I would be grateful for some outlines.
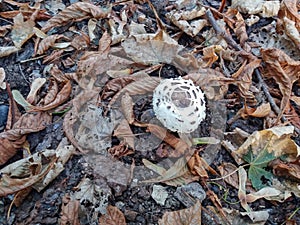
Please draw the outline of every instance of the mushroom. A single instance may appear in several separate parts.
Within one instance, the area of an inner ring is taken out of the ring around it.
[[[180,78],[163,79],[160,83],[155,89],[153,95],[153,108],[156,116],[159,121],[168,129],[172,131],[183,133],[189,133],[197,129],[197,128],[206,115],[205,111],[206,109],[204,95],[198,86],[195,86],[192,80]]]

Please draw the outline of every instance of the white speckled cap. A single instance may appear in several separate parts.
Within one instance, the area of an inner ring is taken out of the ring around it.
[[[204,95],[198,86],[195,86],[192,80],[186,80],[180,77],[179,78],[162,80],[160,84],[155,88],[153,96],[153,107],[155,114],[158,119],[164,126],[172,131],[184,133],[189,133],[195,130],[199,125],[206,115],[206,109]]]

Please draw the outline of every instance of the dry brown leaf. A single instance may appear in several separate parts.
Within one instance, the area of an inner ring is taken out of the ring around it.
[[[119,124],[115,130],[114,131],[114,136],[115,136],[122,140],[127,144],[133,149],[135,148],[134,141],[134,134],[133,134],[128,122],[126,119],[123,119]]]
[[[219,56],[215,53],[221,50],[223,48],[219,45],[210,45],[212,46],[205,47],[203,50],[203,55],[202,60],[203,60],[205,64],[201,67],[206,68],[206,67],[210,68],[214,62],[218,60]]]
[[[150,132],[159,138],[164,141],[171,146],[175,150],[168,154],[168,157],[178,157],[182,155],[188,151],[189,147],[186,142],[181,139],[176,137],[164,128],[154,124],[148,124],[148,126],[147,127]]]
[[[60,60],[61,56],[64,52],[64,50],[56,50],[52,51],[50,55],[45,57],[44,56],[43,63],[43,64],[52,63],[53,63],[58,60]]]
[[[246,190],[247,174],[246,170],[242,167],[240,167],[238,171],[239,179],[238,193],[238,197],[240,201],[241,206],[247,211],[245,212],[250,212],[252,211],[250,207],[247,202],[246,197]]]
[[[127,38],[122,44],[123,49],[130,58],[136,62],[146,65],[150,65],[164,63],[171,64],[185,72],[197,71],[201,67],[198,61],[192,54],[188,53],[185,54],[181,51],[185,48],[180,45],[165,32],[163,30],[159,30],[156,34],[134,34],[131,38]]]
[[[230,163],[223,162],[218,168],[222,177],[225,177],[224,179],[226,183],[230,184],[232,187],[237,188],[238,188],[239,184],[238,178],[238,174],[236,173],[232,173],[235,171],[237,172],[237,168],[234,164]],[[229,174],[231,174],[231,175],[227,177],[226,177]]]
[[[126,156],[134,153],[134,151],[130,149],[129,149],[127,144],[123,142],[120,142],[120,144],[112,147],[108,149],[108,153],[110,153],[114,158],[118,158],[118,159],[124,156]]]
[[[253,93],[252,93],[250,89],[252,85],[252,76],[254,69],[258,68],[260,66],[261,60],[259,59],[254,59],[256,60],[251,60],[251,62],[245,62],[241,68],[238,70],[241,72],[236,75],[233,75],[234,78],[235,76],[238,80],[238,86],[240,91],[243,98],[245,98],[247,104],[251,106],[255,106],[257,102],[255,97]]]
[[[166,169],[164,167],[154,164],[149,161],[143,158],[143,162],[145,166],[160,175],[160,176],[157,177],[152,179],[141,181],[144,183],[155,183],[162,182],[168,185],[173,186],[179,186],[187,184],[194,181],[199,180],[200,177],[198,176],[193,175],[189,170],[185,157],[180,157],[170,168]]]
[[[173,10],[165,15],[171,20],[172,24],[173,23],[180,29],[187,34],[193,37],[199,33],[206,24],[207,26],[207,21],[204,19],[198,19],[205,14],[206,8],[197,6],[192,9],[186,10],[180,9],[182,10]]]
[[[107,208],[107,213],[99,218],[99,225],[126,225],[126,221],[123,213],[116,207],[109,205]]]
[[[106,99],[114,95],[123,88],[127,85],[135,80],[135,78],[131,76],[125,76],[127,77],[116,78],[107,82],[104,88],[103,87],[103,92],[101,96],[101,99]]]
[[[280,9],[278,13],[278,17],[279,19],[283,20],[284,17],[286,17],[290,20],[296,23],[295,24],[295,25],[298,31],[300,31],[300,17],[298,11],[297,4],[297,0],[283,0],[281,4]],[[282,22],[284,21],[280,21]]]
[[[193,80],[196,84],[200,86],[201,88],[205,93],[206,97],[210,100],[216,100],[223,99],[225,94],[227,93],[228,88],[228,84],[232,83],[236,80],[230,78],[226,78],[223,73],[220,72],[213,69],[205,68],[207,69],[199,69],[197,73],[191,73],[185,76],[184,75],[184,79],[189,79]]]
[[[99,88],[105,84],[108,80],[109,76],[105,73],[110,70],[121,70],[133,66],[134,62],[129,59],[126,56],[124,52],[121,48],[114,48],[110,49],[106,44],[102,47],[106,48],[102,50],[97,52],[86,52],[83,56],[78,63],[78,67],[77,74],[78,78],[76,80],[80,86],[85,89]],[[106,38],[104,34],[99,42],[99,48],[105,42],[106,42],[109,37],[109,34]]]
[[[47,104],[42,106],[35,106],[31,107],[32,110],[37,111],[48,111],[53,109],[57,107],[66,101],[67,101],[71,93],[72,89],[71,81],[67,81],[62,88],[57,94],[55,97],[55,99]],[[45,96],[48,98],[45,100],[49,100],[50,97],[53,97],[52,93],[50,90],[49,95]]]
[[[64,25],[69,22],[80,21],[87,18],[96,18],[94,19],[106,18],[110,13],[111,8],[105,9],[104,9],[87,2],[78,2],[71,5],[63,10],[58,14],[53,17],[49,20],[47,22],[41,31],[45,32],[49,31],[51,28]]]
[[[44,54],[50,47],[53,47],[55,42],[64,38],[66,37],[64,35],[54,34],[56,35],[51,35],[45,38],[40,42],[38,47],[37,54],[38,55]]]
[[[34,30],[35,22],[30,19],[24,22],[24,19],[22,14],[21,13],[14,17],[14,24],[13,28],[11,32],[11,38],[14,43],[15,46],[20,49],[25,42],[31,38],[34,34]]]
[[[142,78],[132,82],[127,85],[117,93],[114,95],[109,104],[109,107],[111,107],[117,100],[122,94],[127,92],[130,95],[140,95],[145,94],[151,92],[156,88],[160,81],[160,78],[156,77],[152,77],[148,76],[149,77]]]
[[[256,108],[251,108],[247,106],[245,106],[241,109],[239,111],[237,114],[239,114],[240,113],[242,118],[247,118],[249,116],[261,118],[263,118],[269,115],[271,111],[271,107],[269,103],[264,103],[262,104]]]
[[[273,172],[276,176],[283,177],[287,178],[288,179],[294,180],[299,182],[300,180],[300,159],[298,158],[297,160],[290,162],[285,162],[279,159],[277,159],[269,163],[269,166],[273,168]]]
[[[1,144],[2,143],[4,144],[0,146],[0,155],[2,156],[0,159],[0,165],[2,165],[10,158],[15,154],[17,148],[21,148],[26,139],[25,135],[29,133],[36,132],[44,129],[47,125],[51,123],[52,117],[48,113],[38,112],[36,113],[26,113],[13,125],[13,129],[0,133]]]
[[[133,125],[134,119],[135,121],[133,107],[134,104],[131,96],[126,92],[122,97],[121,100],[121,107],[123,114],[125,118],[131,126],[132,123]]]
[[[227,16],[232,19],[233,17],[235,22],[234,25],[234,27],[231,27],[239,40],[241,46],[248,52],[252,49],[251,48],[246,42],[248,39],[248,35],[247,35],[245,22],[242,15],[238,12],[238,10],[231,8],[229,8],[226,13],[226,17]],[[229,23],[228,23],[229,25],[231,24]]]
[[[258,131],[256,131],[250,135],[246,141],[240,146],[236,153],[243,155],[247,154],[250,147],[254,155],[258,155],[259,152],[265,150],[269,153],[273,153],[277,157],[288,154],[291,158],[295,158],[300,155],[300,148],[291,138],[292,133],[293,135],[294,130],[294,126],[286,126],[284,127],[273,127],[269,129]]]
[[[262,49],[261,51],[262,57],[266,65],[267,73],[262,74],[268,78],[274,78],[277,83],[283,96],[281,102],[280,108],[282,112],[278,116],[278,120],[280,119],[286,108],[288,104],[292,91],[292,87],[293,83],[299,79],[300,75],[300,61],[296,61],[292,59],[282,51],[278,49],[271,48],[269,49]]]
[[[179,211],[167,212],[163,215],[162,219],[159,220],[159,225],[187,225],[185,224],[192,225],[200,225],[201,223],[201,205],[200,201],[197,200],[196,204],[193,206],[189,208],[180,210]]]
[[[208,165],[204,163],[204,161],[199,155],[196,151],[190,159],[189,158],[188,164],[190,171],[193,175],[200,176],[201,179],[204,180],[208,179],[208,175],[206,170],[208,166]]]
[[[45,159],[50,160],[44,166],[42,162],[40,157],[40,161],[34,157],[42,154],[37,152],[35,156],[31,156],[26,159],[23,159],[16,162],[7,166],[0,170],[2,175],[0,179],[0,196],[5,196],[22,190],[31,186],[42,179],[51,169],[54,165],[56,159],[55,152],[49,157],[45,156]]]
[[[79,201],[77,200],[72,200],[69,194],[65,194],[67,195],[63,196],[62,201],[60,220],[60,225],[70,225],[68,224],[75,225],[80,225],[79,216]]]

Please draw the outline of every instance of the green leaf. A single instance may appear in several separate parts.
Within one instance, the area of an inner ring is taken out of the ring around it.
[[[273,175],[272,173],[265,170],[265,167],[267,167],[268,163],[273,160],[277,158],[276,157],[273,153],[269,153],[265,147],[264,149],[260,151],[258,155],[254,155],[252,149],[249,149],[249,150],[246,155],[244,155],[243,159],[250,164],[250,167],[248,173],[249,178],[254,188],[258,190],[266,186],[262,182],[261,178],[264,177],[269,180],[273,179]]]

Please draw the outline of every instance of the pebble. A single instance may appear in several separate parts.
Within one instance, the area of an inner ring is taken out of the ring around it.
[[[7,120],[9,108],[9,106],[5,105],[0,105],[0,131],[2,131],[5,127]]]
[[[153,189],[151,195],[154,200],[159,204],[163,206],[164,205],[166,200],[168,196],[168,192],[167,192],[166,188],[160,185],[153,185]]]
[[[197,200],[198,198],[201,203],[206,197],[206,194],[204,190],[200,184],[195,182],[188,184],[177,188],[175,193],[174,194],[174,195],[181,203],[187,207],[190,207],[194,205],[195,203],[196,198]]]

